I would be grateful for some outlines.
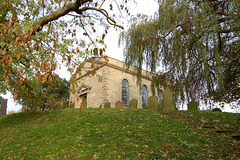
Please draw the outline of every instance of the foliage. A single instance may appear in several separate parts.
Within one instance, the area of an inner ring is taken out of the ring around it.
[[[230,128],[236,132],[240,132],[239,123],[239,114],[215,112],[183,112],[176,111],[172,112],[160,113],[137,109],[120,109],[111,108],[107,109],[87,109],[80,112],[79,109],[69,109],[53,111],[38,111],[34,113],[28,112],[14,114],[0,117],[0,158],[3,159],[97,159],[238,159],[240,149],[239,142],[234,140],[227,134],[216,134],[215,129],[223,129]],[[204,125],[212,126],[214,129],[204,128]],[[189,120],[183,123],[180,118]]]
[[[0,0],[0,86],[0,92],[10,91],[14,94],[15,100],[18,96],[18,92],[13,91],[16,85],[17,85],[23,89],[29,87],[27,86],[32,80],[34,76],[37,81],[43,83],[55,80],[54,71],[64,62],[70,72],[74,72],[74,68],[79,65],[81,60],[89,56],[87,51],[81,47],[85,47],[85,37],[87,37],[91,40],[90,35],[98,34],[102,35],[100,40],[103,40],[108,31],[109,27],[113,26],[117,28],[123,28],[119,23],[119,18],[129,13],[127,6],[129,0],[121,1],[121,2],[105,0],[104,1],[98,0]],[[102,32],[98,31],[95,27],[97,25],[102,25]]]
[[[172,84],[164,83],[167,86],[172,87],[179,101],[189,101],[209,100],[230,102],[239,100],[240,96],[240,90],[239,86],[240,82],[240,43],[239,39],[240,29],[240,13],[240,3],[238,0],[226,1],[208,0],[204,1],[196,0],[159,0],[159,10],[153,18],[141,15],[132,18],[130,30],[122,33],[119,39],[119,44],[125,44],[124,54],[126,63],[137,65],[139,74],[144,63],[152,71],[160,75],[158,79],[162,81],[163,78],[169,79]]]
[[[61,99],[63,98],[67,101],[65,102],[68,103],[69,97],[69,90],[70,86],[69,82],[65,79],[62,79],[57,76],[57,79],[48,83],[46,82],[44,83],[38,82],[34,79],[30,81],[24,81],[27,83],[22,87],[17,86],[19,85],[15,85],[14,89],[18,94],[17,98],[15,99],[18,103],[22,105],[25,110],[29,109],[32,110],[46,110],[58,108],[60,104]]]

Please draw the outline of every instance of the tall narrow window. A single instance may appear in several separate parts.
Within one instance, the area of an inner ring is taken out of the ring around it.
[[[146,107],[148,104],[148,97],[147,88],[144,84],[142,87],[142,107]]]
[[[122,101],[124,106],[128,106],[129,104],[129,89],[128,82],[125,78],[123,81],[122,79]]]
[[[158,103],[160,104],[163,100],[163,95],[162,90],[158,90]]]

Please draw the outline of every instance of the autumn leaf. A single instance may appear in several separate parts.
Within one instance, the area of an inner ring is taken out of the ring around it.
[[[80,51],[78,47],[76,49],[77,54],[78,53],[80,53]]]
[[[17,60],[20,60],[21,58],[21,53],[18,53],[17,56]]]
[[[3,65],[7,64],[7,65],[11,64],[12,60],[12,56],[10,54],[6,54],[3,58],[2,62],[3,60]]]
[[[24,84],[23,77],[21,77],[19,81],[19,86],[23,86]]]
[[[56,64],[52,64],[50,71],[54,71],[56,68],[57,64],[55,63]]]
[[[47,72],[50,68],[50,64],[48,62],[47,65],[45,68],[45,69]]]
[[[44,71],[46,66],[45,63],[45,61],[44,61],[41,66],[41,70],[43,70]]]
[[[10,80],[7,76],[7,78],[5,78],[5,82],[8,83],[10,82]]]
[[[17,38],[15,40],[16,45],[18,46],[20,44],[22,40],[20,36],[17,36]]]
[[[42,83],[44,83],[48,81],[49,74],[47,72],[42,78]]]
[[[19,67],[20,73],[23,73],[23,68],[21,66]]]
[[[14,95],[14,101],[16,101],[18,97],[18,94],[15,90]]]
[[[38,73],[37,72],[36,77],[37,82],[40,82],[42,78],[42,77],[41,73]]]

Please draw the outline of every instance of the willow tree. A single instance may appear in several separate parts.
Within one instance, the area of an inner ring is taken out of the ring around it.
[[[129,14],[127,6],[128,0],[120,1],[98,0],[0,0],[0,92],[3,92],[7,90],[12,91],[16,100],[18,97],[18,88],[20,89],[28,84],[25,82],[31,81],[32,77],[36,77],[37,81],[42,83],[49,82],[57,78],[54,74],[55,69],[60,66],[59,57],[64,61],[69,68],[70,71],[73,71],[78,62],[77,60],[73,61],[73,57],[82,58],[86,57],[88,52],[83,50],[80,46],[84,46],[84,37],[88,37],[91,41],[92,37],[92,34],[100,35],[103,40],[108,31],[109,27],[122,28],[120,21],[120,18]],[[100,24],[102,27],[100,31],[95,27]],[[31,94],[31,89],[28,90]]]
[[[200,0],[159,0],[159,9],[153,18],[151,18],[141,15],[132,18],[131,25],[128,31],[122,32],[119,40],[120,44],[125,44],[124,54],[125,60],[128,64],[137,65],[139,74],[144,63],[150,70],[159,75],[155,80],[155,84],[163,82],[164,79],[169,79],[172,88],[179,101],[189,102],[190,101],[209,100],[230,102],[239,100],[240,96],[240,5],[240,1],[236,0],[227,1],[209,0],[202,1]]]

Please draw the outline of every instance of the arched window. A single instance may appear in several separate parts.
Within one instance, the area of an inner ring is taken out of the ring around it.
[[[94,48],[93,52],[94,56],[98,56],[98,48]]]
[[[122,101],[124,106],[129,106],[129,88],[128,81],[125,79],[123,79],[122,82]]]
[[[146,107],[148,104],[148,97],[147,88],[144,84],[142,87],[142,107]]]
[[[162,90],[158,90],[158,103],[160,104],[163,100],[163,95]]]

